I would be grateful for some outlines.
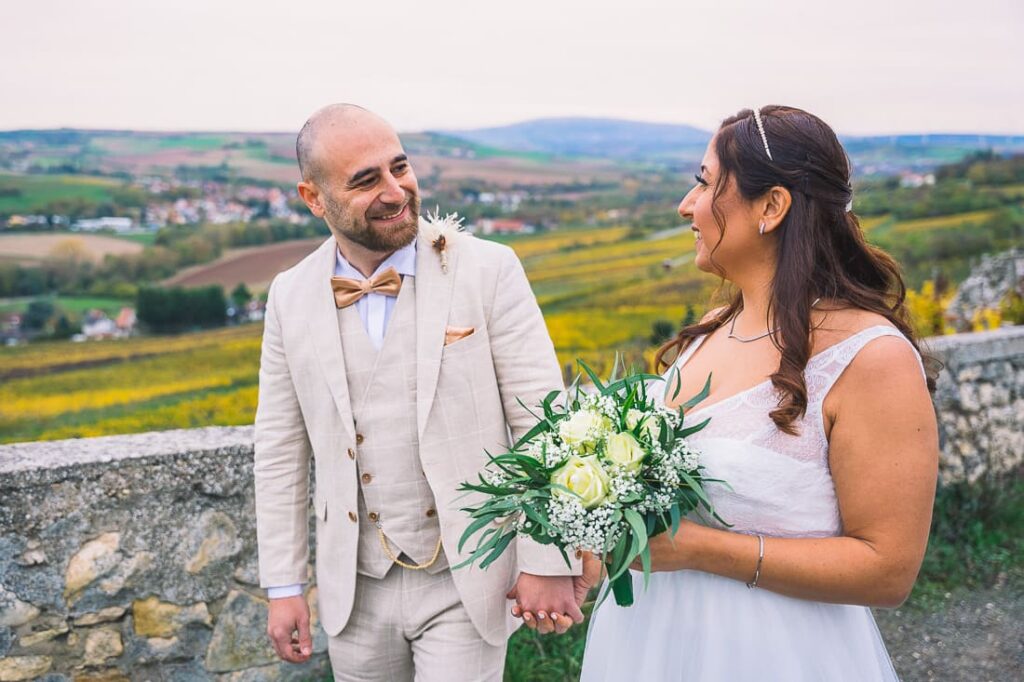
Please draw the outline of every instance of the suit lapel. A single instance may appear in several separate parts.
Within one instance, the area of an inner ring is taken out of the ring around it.
[[[449,238],[447,252],[447,273],[442,272],[440,254],[422,234],[418,238],[416,258],[416,326],[417,382],[417,414],[418,436],[422,437],[436,390],[447,323],[453,294],[458,255],[458,249],[453,248],[455,240]]]
[[[334,295],[330,285],[330,277],[334,275],[336,260],[336,241],[331,237],[318,250],[314,266],[311,271],[311,281],[307,290],[311,293],[306,317],[310,335],[316,349],[322,372],[328,384],[333,399],[349,438],[354,437],[355,432],[344,359]]]

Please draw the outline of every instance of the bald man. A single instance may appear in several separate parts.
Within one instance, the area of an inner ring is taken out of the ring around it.
[[[521,265],[510,248],[457,232],[445,239],[444,254],[419,232],[420,193],[414,171],[394,129],[378,116],[353,105],[331,105],[313,114],[298,136],[299,193],[311,212],[326,221],[332,236],[302,262],[277,276],[270,287],[261,359],[255,443],[255,482],[260,578],[270,597],[268,632],[281,659],[300,663],[310,656],[309,610],[304,595],[308,558],[309,468],[315,461],[316,573],[321,621],[329,637],[329,651],[336,680],[501,680],[507,638],[519,621],[511,616],[509,595],[558,632],[582,620],[570,575],[579,574],[579,565],[567,566],[558,552],[523,538],[485,571],[475,568],[449,569],[464,559],[457,544],[470,519],[459,509],[473,502],[456,491],[460,481],[472,479],[488,460],[485,451],[501,450],[531,427],[534,420],[520,404],[533,405],[562,384],[554,349]]]

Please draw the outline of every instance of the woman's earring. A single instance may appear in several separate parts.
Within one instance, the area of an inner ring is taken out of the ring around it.
[[[758,228],[759,235],[764,235],[765,229],[765,224],[763,221],[759,223],[759,230]]]

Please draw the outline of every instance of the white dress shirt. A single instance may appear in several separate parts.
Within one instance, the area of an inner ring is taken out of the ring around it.
[[[383,344],[384,337],[396,303],[397,297],[374,292],[369,292],[354,304],[369,337],[375,348],[380,349]],[[416,240],[394,252],[378,266],[371,276],[376,276],[390,267],[394,267],[403,280],[407,276],[415,276]],[[369,279],[364,276],[344,258],[339,250],[336,255],[335,275],[360,280]],[[285,586],[267,587],[268,598],[275,599],[302,595],[305,584],[295,584]]]

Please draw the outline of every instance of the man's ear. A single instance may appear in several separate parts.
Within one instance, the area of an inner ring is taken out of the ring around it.
[[[325,211],[320,191],[314,184],[304,181],[297,183],[297,189],[298,193],[313,215],[319,218],[323,218]]]
[[[764,225],[764,233],[771,232],[779,226],[786,216],[792,204],[792,195],[787,188],[780,186],[773,186],[763,197],[763,207],[759,219]]]

